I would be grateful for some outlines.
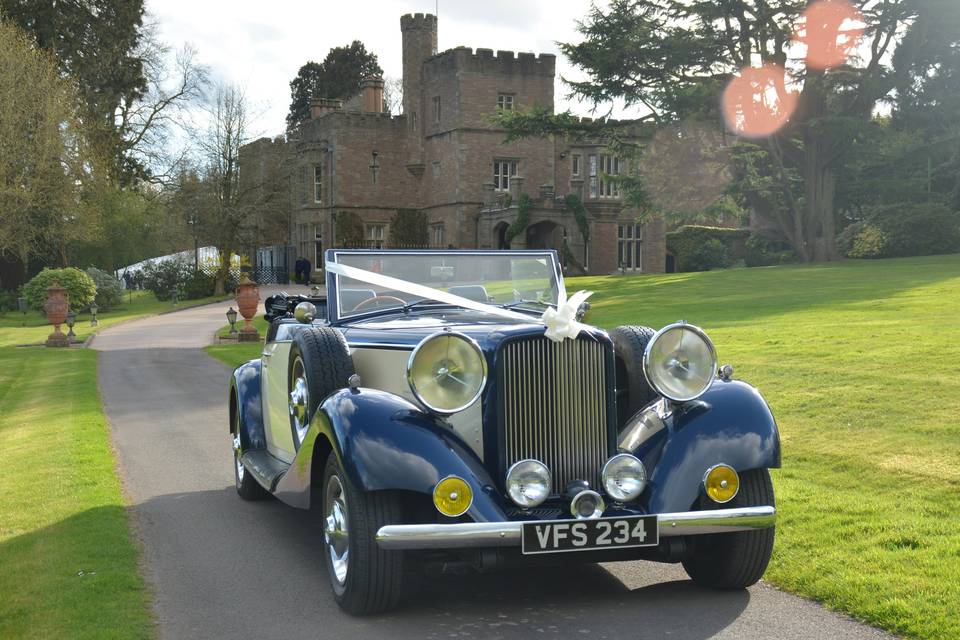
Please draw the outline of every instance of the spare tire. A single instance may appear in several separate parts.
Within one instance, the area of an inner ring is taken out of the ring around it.
[[[288,387],[290,410],[290,420],[294,444],[298,450],[307,431],[310,421],[321,402],[334,392],[347,387],[350,379],[355,370],[345,338],[339,330],[329,327],[310,327],[295,334],[291,347],[288,363]]]
[[[622,326],[612,329],[609,334],[614,344],[616,364],[617,416],[618,429],[622,429],[628,419],[649,403],[656,399],[657,395],[650,386],[643,371],[643,355],[647,345],[656,332],[652,328],[640,326]]]

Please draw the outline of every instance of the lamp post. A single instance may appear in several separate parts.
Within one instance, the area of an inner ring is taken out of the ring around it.
[[[25,319],[28,309],[28,302],[27,298],[23,297],[18,297],[17,300],[18,309],[22,314],[23,317],[22,326],[25,326]]]
[[[73,330],[75,323],[76,317],[76,313],[72,310],[67,313],[66,319],[66,324],[69,330],[66,337],[72,341],[76,336]]]
[[[98,321],[97,317],[98,307],[94,301],[90,306],[91,317],[90,326],[94,327],[98,325]]]
[[[238,333],[236,327],[237,316],[238,314],[236,310],[231,306],[226,313],[226,316],[230,325],[230,335],[234,336]]]
[[[171,289],[170,296],[173,305],[176,306],[178,303],[178,291],[176,287],[175,287]]]

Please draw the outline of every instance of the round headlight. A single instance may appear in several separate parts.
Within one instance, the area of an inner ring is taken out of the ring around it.
[[[621,453],[611,458],[604,466],[602,472],[602,481],[607,494],[618,501],[625,502],[636,499],[643,491],[647,482],[646,470],[641,461],[634,456],[626,453]]]
[[[507,492],[514,503],[521,507],[526,508],[536,507],[547,499],[551,490],[551,478],[549,470],[543,463],[536,460],[528,459],[513,464],[507,472],[506,481]]]
[[[643,368],[648,381],[655,391],[672,401],[683,402],[695,399],[704,393],[710,386],[717,372],[717,358],[713,344],[704,332],[698,327],[681,322],[667,326],[655,334],[646,347],[643,359]]]
[[[407,367],[407,378],[414,396],[427,408],[440,414],[452,414],[467,408],[479,398],[487,378],[487,365],[485,357],[476,342],[463,334],[448,332],[442,332],[426,337],[416,348],[410,356]]]

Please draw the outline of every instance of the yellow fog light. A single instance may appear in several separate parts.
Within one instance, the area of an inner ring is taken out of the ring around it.
[[[739,478],[737,472],[729,466],[724,464],[718,464],[708,469],[704,476],[703,482],[706,493],[712,500],[718,503],[726,503],[733,499],[737,494],[739,487]]]
[[[448,476],[440,481],[436,486],[433,493],[433,497],[436,508],[444,515],[452,517],[460,516],[468,510],[472,503],[472,490],[466,481],[456,476]]]

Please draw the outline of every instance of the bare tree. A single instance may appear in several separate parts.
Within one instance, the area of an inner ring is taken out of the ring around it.
[[[386,77],[384,80],[384,96],[385,110],[392,115],[402,115],[403,96],[402,91],[403,84],[401,78],[393,77]]]

